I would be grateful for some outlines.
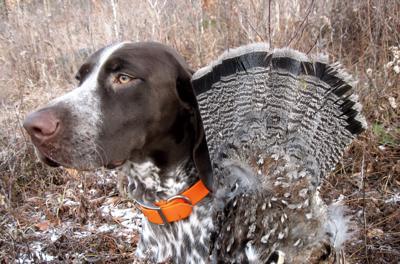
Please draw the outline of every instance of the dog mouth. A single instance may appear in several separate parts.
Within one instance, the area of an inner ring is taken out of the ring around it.
[[[36,152],[38,157],[42,162],[51,167],[59,167],[64,165],[52,158],[47,155],[38,149],[36,147]],[[123,165],[126,161],[126,159],[122,160],[118,160],[108,162],[110,163],[104,164],[103,165],[104,167],[108,169],[114,169]],[[66,167],[74,167],[72,166],[64,166]]]
[[[61,165],[60,163],[54,160],[47,156],[39,150],[37,148],[36,151],[37,155],[42,162],[51,167],[60,167]]]
[[[103,166],[106,168],[109,169],[114,169],[123,165],[126,161],[127,160],[120,160],[118,161],[112,161],[109,163]]]

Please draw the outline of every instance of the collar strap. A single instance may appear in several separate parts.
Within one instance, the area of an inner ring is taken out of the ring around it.
[[[154,203],[154,205],[149,205],[136,201],[139,208],[148,220],[149,221],[155,224],[159,224],[161,225],[177,221],[188,218],[192,212],[194,204],[195,205],[208,195],[209,191],[200,179],[199,181],[192,186],[181,194],[180,195],[176,195],[166,200],[159,201]]]

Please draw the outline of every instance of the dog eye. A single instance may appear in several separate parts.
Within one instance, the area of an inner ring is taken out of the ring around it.
[[[115,81],[120,84],[124,84],[128,83],[134,79],[134,78],[126,74],[120,74],[117,76]]]

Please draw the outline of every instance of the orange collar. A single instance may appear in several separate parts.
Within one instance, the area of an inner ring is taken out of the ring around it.
[[[208,195],[209,191],[200,179],[199,181],[192,186],[181,194],[174,196],[170,198],[165,201],[159,201],[150,206],[137,201],[136,202],[139,208],[149,221],[153,223],[162,225],[168,223],[175,222],[189,217],[193,209],[194,204],[195,205]]]

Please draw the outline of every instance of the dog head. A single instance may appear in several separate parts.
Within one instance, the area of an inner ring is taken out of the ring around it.
[[[92,54],[80,68],[76,76],[79,83],[77,87],[68,93],[52,101],[46,106],[28,115],[23,125],[31,137],[40,159],[50,166],[62,166],[84,170],[105,166],[111,168],[121,165],[127,160],[140,160],[151,157],[161,164],[172,157],[163,156],[162,149],[170,147],[169,142],[174,142],[175,146],[186,139],[185,144],[189,142],[193,159],[206,184],[210,184],[211,167],[196,100],[191,85],[191,72],[182,57],[173,50],[159,43],[121,43],[103,48]]]

